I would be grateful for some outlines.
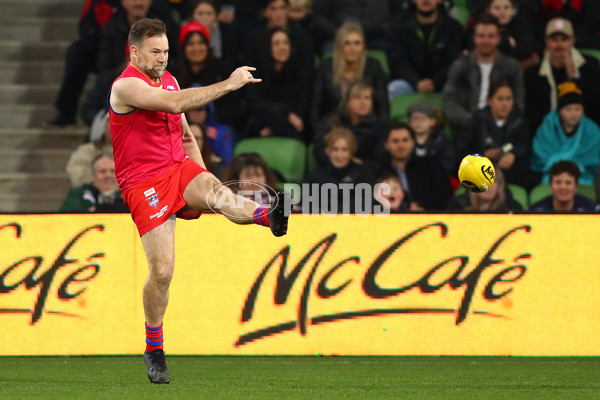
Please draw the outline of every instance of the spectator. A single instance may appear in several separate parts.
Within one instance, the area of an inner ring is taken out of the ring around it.
[[[461,131],[456,144],[458,158],[462,159],[465,155],[474,153],[483,154],[495,164],[497,169],[503,170],[508,182],[520,185],[529,190],[539,183],[540,177],[530,170],[530,153],[532,136],[525,118],[521,110],[515,105],[512,88],[506,81],[498,81],[491,84],[488,96],[488,106],[476,112]]]
[[[579,182],[580,171],[577,165],[570,161],[559,161],[550,167],[550,187],[553,195],[547,197],[532,205],[529,210],[540,212],[547,211],[562,212],[600,212],[600,206],[589,199],[576,193]]]
[[[456,60],[450,67],[447,81],[443,91],[443,109],[448,119],[454,124],[461,127],[465,125],[474,112],[487,105],[487,97],[490,83],[499,80],[506,80],[512,87],[516,104],[524,110],[525,93],[524,88],[523,73],[518,62],[514,59],[506,56],[496,49],[500,41],[500,28],[497,18],[488,14],[483,14],[475,24],[473,38],[475,45],[473,52],[461,59]]]
[[[271,205],[276,191],[277,179],[275,172],[270,168],[261,156],[256,153],[243,153],[234,157],[234,158],[224,175],[224,183],[235,193],[243,197],[253,200],[262,205]]]
[[[342,25],[336,33],[333,57],[321,60],[313,88],[313,97],[311,113],[311,122],[315,127],[319,120],[337,108],[352,82],[362,80],[369,82],[374,87],[373,100],[374,112],[379,120],[386,120],[389,114],[389,107],[385,74],[377,60],[366,55],[364,36],[361,26],[355,23],[347,22]]]
[[[452,144],[444,135],[439,128],[442,123],[441,119],[441,115],[435,107],[426,101],[420,101],[410,105],[407,109],[407,113],[409,118],[409,124],[415,133],[415,142],[414,157],[422,157],[430,155],[436,156],[440,159],[445,170],[448,176],[455,176],[457,165],[456,154]]]
[[[250,136],[275,136],[286,137],[304,140],[303,133],[305,128],[310,92],[310,75],[296,59],[292,52],[289,36],[284,28],[273,28],[264,45],[270,49],[258,63],[258,74],[263,80],[260,85],[253,85],[245,87],[248,106],[251,116],[249,127]]]
[[[436,1],[428,0],[414,0],[414,6],[409,11],[402,14],[393,21],[391,27],[389,57],[393,81],[389,85],[390,100],[396,96],[416,92],[439,92],[443,89],[451,63],[458,57],[464,47],[464,34],[462,26],[454,19],[448,15],[444,7]]]
[[[582,91],[572,82],[566,82],[559,85],[558,108],[547,115],[539,128],[533,141],[532,169],[543,174],[542,183],[548,183],[550,168],[558,161],[567,160],[576,164],[579,170],[578,179],[582,184],[591,185],[594,180],[594,175],[600,163],[600,128],[584,114]]]
[[[510,56],[520,61],[522,69],[525,70],[535,64],[537,45],[533,26],[527,18],[529,16],[519,13],[517,8],[518,0],[487,0],[486,12],[496,17],[499,21],[501,38],[498,48],[503,54]]]
[[[104,25],[113,17],[119,4],[118,0],[86,0],[80,19],[78,28],[79,38],[70,45],[65,56],[65,66],[63,80],[54,104],[59,113],[52,120],[48,121],[49,125],[62,127],[75,124],[77,112],[79,107],[79,100],[88,77],[91,72],[96,72],[96,61],[101,30]]]
[[[179,45],[180,49],[174,74],[178,80],[181,89],[199,86],[207,86],[226,79],[232,72],[224,67],[213,55],[210,47],[211,37],[207,29],[201,23],[193,21],[182,26],[179,37]],[[234,92],[214,102],[213,115],[214,119],[220,123],[237,128],[240,124],[242,116],[242,97],[240,93]]]
[[[209,143],[217,156],[221,158],[227,166],[232,161],[234,145],[237,137],[234,130],[230,127],[219,123],[214,116],[214,103],[210,103],[200,109],[187,112],[186,117],[188,123],[196,123],[205,127],[206,135]]]
[[[569,21],[575,28],[575,35],[579,47],[584,48],[600,48],[600,26],[598,22],[600,19],[600,3],[596,0],[565,0],[559,1],[539,0],[535,0],[535,7],[537,12],[536,21],[539,21],[536,28],[540,36],[543,36],[546,23],[552,19],[561,17]]]
[[[376,190],[373,197],[385,208],[388,207],[390,213],[398,213],[410,211],[410,201],[405,194],[398,176],[394,172],[388,171],[384,171],[379,177],[376,182],[376,184],[384,184],[382,185],[376,185]],[[383,185],[387,185],[387,189]]]
[[[390,126],[384,142],[384,146],[389,156],[389,162],[386,168],[396,173],[401,181],[404,192],[411,198],[410,211],[439,210],[445,209],[452,196],[452,186],[446,174],[439,172],[444,170],[440,160],[435,156],[415,157],[413,153],[415,146],[415,133],[408,124],[401,122],[395,122]]]
[[[358,145],[353,160],[358,163],[363,163],[375,171],[379,156],[378,152],[384,129],[383,121],[377,119],[373,111],[373,103],[374,89],[368,82],[358,81],[351,84],[344,97],[338,111],[331,115],[324,118],[318,126],[313,140],[315,158],[320,165],[326,165],[328,159],[324,146],[324,137],[333,127],[343,127],[351,130]]]
[[[600,64],[595,58],[583,55],[574,48],[575,42],[572,25],[567,19],[557,18],[548,22],[546,30],[544,58],[539,66],[528,70],[526,76],[528,99],[528,107],[527,112],[531,122],[532,130],[537,129],[545,115],[557,107],[557,86],[567,81],[573,81],[583,90],[584,102],[587,114],[598,124],[600,120],[600,82],[598,78],[600,74]]]
[[[107,154],[100,154],[94,158],[91,165],[93,178],[92,183],[87,183],[74,188],[69,191],[65,200],[59,211],[64,212],[110,212],[114,213],[129,212],[128,207],[124,204],[122,195],[119,189],[115,174],[114,160],[112,156]]]
[[[81,115],[84,122],[89,126],[99,111],[106,108],[106,99],[112,83],[119,75],[126,65],[129,58],[128,35],[132,24],[144,18],[158,18],[164,21],[168,30],[167,34],[171,51],[170,56],[173,60],[177,50],[178,27],[174,24],[170,18],[164,16],[156,10],[151,8],[152,0],[121,0],[122,7],[109,22],[103,27],[98,47],[97,62],[97,78],[94,87],[85,100],[82,106]]]
[[[306,68],[311,72],[314,68],[314,63],[315,53],[311,36],[302,27],[297,24],[291,23],[288,18],[289,6],[289,0],[264,0],[264,6],[263,13],[266,23],[255,27],[246,38],[246,43],[244,47],[244,59],[247,65],[257,65],[257,61],[263,57],[261,51],[269,52],[268,48],[261,48],[260,44],[266,42],[265,37],[269,36],[269,30],[277,27],[287,29],[290,40],[292,50],[297,56],[297,60]]]
[[[107,154],[112,155],[112,138],[110,130],[109,116],[108,112],[105,112],[97,118],[92,125],[90,136],[90,142],[82,144],[72,153],[68,161],[66,168],[72,187],[78,187],[87,184],[92,183],[93,179],[90,166],[95,158],[101,154]]]
[[[211,54],[219,61],[219,70],[224,72],[227,76],[238,66],[238,48],[234,30],[232,25],[218,21],[217,17],[221,11],[221,7],[217,0],[192,0],[190,9],[191,11],[191,20],[202,24],[207,30],[210,44]]]
[[[359,196],[361,192],[356,190],[356,185],[363,183],[371,185],[375,182],[375,177],[372,171],[366,167],[353,161],[353,157],[357,149],[357,143],[352,132],[345,128],[338,127],[331,130],[324,138],[324,147],[328,158],[325,166],[314,171],[306,178],[305,182],[311,184],[318,184],[318,193],[322,194],[321,186],[328,183],[338,185],[333,198],[329,199],[326,212],[324,198],[316,208],[314,203],[311,209],[305,211],[316,213],[336,213],[345,214],[358,212],[363,213],[369,213],[373,210],[357,209],[357,200],[354,195]],[[364,198],[359,201],[363,207],[368,203]],[[345,188],[340,184],[351,184],[351,187]]]
[[[330,24],[330,29],[337,30],[346,22],[351,21],[361,25],[365,33],[366,42],[368,48],[387,51],[387,31],[391,18],[396,10],[396,6],[397,0],[372,0],[368,1],[358,0],[317,0],[314,4],[314,12],[319,15],[323,16]],[[324,52],[330,50],[330,48],[324,48]]]
[[[448,206],[448,210],[454,210],[488,212],[496,212],[500,213],[518,211],[523,211],[522,205],[513,198],[511,192],[507,188],[502,169],[496,167],[496,172],[495,181],[487,191],[481,193],[477,193],[466,191],[458,196],[454,196]]]
[[[189,122],[188,124],[193,135],[196,140],[207,170],[221,180],[223,176],[226,166],[224,160],[215,154],[206,135],[206,131],[203,125],[196,123]]]
[[[312,11],[312,4],[311,0],[289,0],[289,4],[290,6],[288,14],[289,19],[300,26],[311,35],[313,43],[313,48],[316,53],[321,53],[324,45],[327,42],[332,42],[335,34],[335,27],[321,15],[318,14]]]

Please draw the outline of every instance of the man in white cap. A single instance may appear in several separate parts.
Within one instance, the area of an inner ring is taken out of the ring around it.
[[[582,90],[587,114],[597,123],[600,123],[600,68],[600,64],[595,58],[583,55],[575,49],[575,40],[573,26],[569,20],[562,18],[554,18],[547,23],[545,34],[545,49],[543,58],[539,66],[529,69],[526,74],[525,80],[527,87],[527,107],[532,130],[536,130],[545,115],[557,106],[557,86],[566,81],[574,81]]]

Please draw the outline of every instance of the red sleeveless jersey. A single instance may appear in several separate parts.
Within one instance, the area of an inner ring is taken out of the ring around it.
[[[120,114],[113,111],[109,102],[110,125],[115,163],[115,172],[121,191],[132,186],[155,177],[175,164],[183,161],[186,157],[182,142],[181,115],[162,112],[138,109],[125,114]],[[155,84],[150,78],[137,68],[130,64],[115,81],[122,78],[131,77],[139,78],[151,86],[170,91],[177,91],[178,87],[176,81],[169,72],[165,71],[161,82]]]

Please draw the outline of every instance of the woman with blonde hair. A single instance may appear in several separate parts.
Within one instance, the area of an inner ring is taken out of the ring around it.
[[[374,113],[381,120],[387,119],[389,112],[389,108],[387,92],[387,79],[379,62],[366,54],[365,37],[361,25],[354,22],[346,22],[339,27],[336,33],[332,57],[324,57],[321,62],[315,80],[311,113],[311,120],[314,125],[326,115],[335,110],[353,82],[361,80],[369,82],[374,87]]]

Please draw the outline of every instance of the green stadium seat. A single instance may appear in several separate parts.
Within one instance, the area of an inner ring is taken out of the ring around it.
[[[276,137],[261,137],[244,139],[238,142],[234,150],[234,155],[245,153],[258,153],[265,161],[269,166],[281,174],[284,178],[286,182],[295,183],[301,183],[304,177],[306,161],[306,147],[304,143],[296,139]]]
[[[576,49],[582,54],[594,57],[600,61],[600,49],[590,49],[582,48],[580,49]]]
[[[527,210],[529,206],[528,201],[528,195],[527,191],[524,187],[514,184],[508,184],[508,188],[511,192],[513,199],[519,203],[520,203],[524,210]]]
[[[407,121],[408,117],[406,111],[409,106],[415,102],[424,100],[429,102],[437,108],[441,110],[442,108],[442,93],[421,93],[417,92],[411,94],[398,96],[393,99],[390,104],[390,119],[394,121]]]
[[[306,155],[307,155],[306,166],[307,173],[310,173],[314,171],[318,166],[317,162],[314,156],[314,145],[315,144],[311,143],[307,146],[307,150]]]
[[[529,204],[532,205],[546,197],[552,195],[552,193],[549,185],[536,185],[531,191],[529,195]]]
[[[596,197],[595,188],[593,185],[579,185],[577,189],[577,193],[590,199],[594,201],[597,201]]]

